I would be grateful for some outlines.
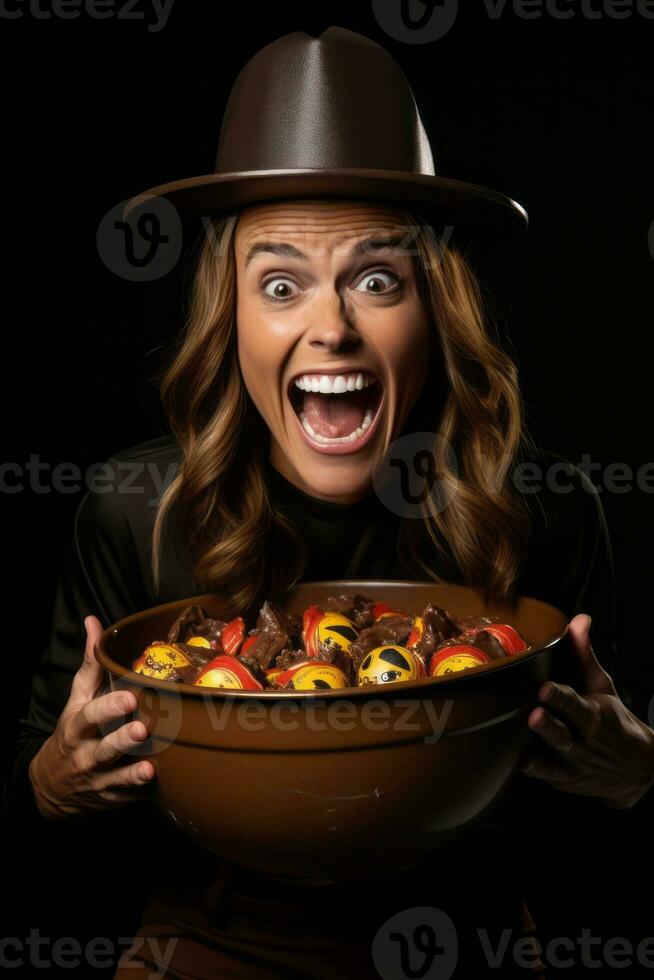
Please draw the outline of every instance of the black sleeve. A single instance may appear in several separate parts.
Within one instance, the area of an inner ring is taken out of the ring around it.
[[[600,494],[592,482],[577,466],[553,454],[547,454],[546,465],[558,465],[558,475],[552,477],[549,486],[544,485],[531,501],[534,526],[529,566],[521,586],[522,593],[541,598],[562,610],[570,619],[579,613],[591,615],[590,639],[599,662],[610,674],[623,701],[631,708],[632,699],[623,681],[616,641],[616,583],[610,536]]]
[[[118,490],[112,487],[109,492],[87,491],[78,508],[65,565],[59,581],[54,607],[48,646],[33,677],[28,715],[20,721],[17,757],[7,787],[7,804],[11,814],[38,814],[28,776],[28,768],[32,758],[53,731],[68,698],[73,678],[82,661],[86,638],[84,618],[95,614],[105,628],[117,620],[151,604],[143,579],[134,538]]]
[[[580,481],[586,495],[585,501],[586,505],[581,537],[579,571],[577,591],[572,593],[571,604],[571,617],[582,612],[591,616],[590,637],[594,652],[602,665],[611,675],[619,695],[630,708],[632,699],[623,681],[620,661],[616,644],[616,579],[609,530],[599,494],[588,477],[580,473]]]

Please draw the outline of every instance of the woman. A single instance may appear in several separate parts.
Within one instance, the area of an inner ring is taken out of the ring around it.
[[[60,585],[49,652],[36,679],[16,779],[28,768],[30,800],[46,820],[57,821],[143,799],[151,792],[154,768],[147,760],[127,761],[147,735],[141,722],[127,720],[136,703],[128,692],[100,693],[102,677],[91,651],[102,627],[137,609],[211,589],[223,595],[227,613],[253,615],[265,597],[281,598],[297,578],[426,578],[464,582],[485,589],[489,599],[538,594],[573,615],[570,629],[585,687],[579,691],[549,683],[528,722],[542,738],[543,750],[526,771],[552,787],[618,808],[633,806],[654,782],[654,733],[630,713],[590,647],[587,612],[592,614],[597,652],[612,670],[611,554],[598,497],[574,466],[567,471],[573,492],[560,494],[547,482],[538,494],[519,494],[513,480],[518,462],[537,462],[544,470],[558,459],[534,448],[524,430],[515,365],[488,333],[477,278],[456,246],[443,245],[420,210],[407,210],[373,194],[340,199],[332,186],[287,196],[282,185],[272,199],[267,183],[255,203],[226,208],[223,200],[198,260],[193,301],[183,342],[163,380],[162,395],[173,434],[113,456],[108,492],[87,494],[78,511],[72,563]],[[176,939],[166,976],[287,977],[379,976],[370,951],[373,936],[396,910],[423,904],[449,909],[465,942],[459,956],[479,970],[484,960],[467,925],[513,926],[527,936],[532,924],[516,889],[525,885],[524,869],[498,841],[505,814],[490,817],[480,831],[424,869],[375,885],[323,891],[272,880],[184,853],[184,867],[168,873],[144,915],[140,945],[124,960],[119,976],[163,967],[162,943]],[[426,495],[422,519],[403,519],[385,507],[372,489],[375,474],[394,440],[413,432],[435,433],[434,469],[442,496]],[[124,493],[119,479],[128,467],[138,476]],[[80,665],[83,622],[88,635]],[[510,959],[502,975],[518,966]]]

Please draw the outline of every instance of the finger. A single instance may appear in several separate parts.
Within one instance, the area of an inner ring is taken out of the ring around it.
[[[590,616],[582,613],[575,616],[569,623],[569,633],[574,654],[586,680],[586,689],[588,693],[598,693],[617,694],[616,690],[611,677],[598,661],[591,644],[589,631],[592,620]]]
[[[596,710],[588,699],[580,695],[570,686],[549,681],[541,687],[539,694],[539,700],[545,703],[548,710],[552,712],[575,730],[579,735],[589,735],[594,728],[597,718]]]
[[[98,742],[94,750],[94,760],[97,765],[105,765],[116,761],[133,750],[144,742],[148,735],[146,727],[141,721],[134,721],[121,727],[107,735]]]
[[[98,793],[111,788],[141,787],[152,782],[155,772],[153,764],[147,760],[139,760],[141,761],[118,768],[109,770],[96,774],[92,782],[93,790]]]
[[[529,727],[542,737],[545,743],[556,752],[563,752],[573,740],[569,729],[565,724],[551,715],[544,708],[538,707],[527,718]]]
[[[70,701],[74,703],[81,701],[87,701],[94,697],[103,682],[104,674],[103,669],[97,661],[94,654],[94,649],[103,630],[100,621],[94,616],[87,616],[84,621],[86,632],[86,642],[82,664],[75,675],[71,689]]]
[[[117,720],[134,711],[137,706],[136,696],[131,691],[114,691],[87,701],[74,716],[71,723],[74,732],[80,737],[88,736],[96,733]]]

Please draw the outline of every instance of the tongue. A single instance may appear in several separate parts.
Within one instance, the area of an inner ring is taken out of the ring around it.
[[[363,390],[339,395],[326,395],[318,393],[305,393],[304,398],[303,410],[310,425],[317,434],[329,438],[337,438],[349,435],[359,427],[364,419],[367,397],[367,393]]]

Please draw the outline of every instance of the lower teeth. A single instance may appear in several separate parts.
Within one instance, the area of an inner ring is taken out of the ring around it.
[[[304,412],[300,411],[299,416],[303,427],[312,440],[324,445],[333,445],[353,442],[361,437],[370,426],[373,418],[373,413],[371,409],[368,409],[360,426],[347,436],[332,438],[323,436],[315,432],[308,421]]]

